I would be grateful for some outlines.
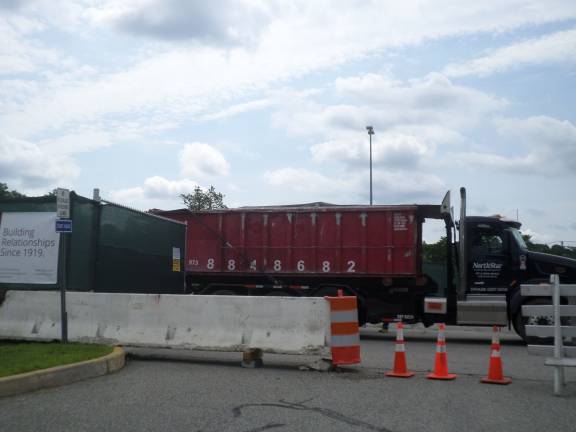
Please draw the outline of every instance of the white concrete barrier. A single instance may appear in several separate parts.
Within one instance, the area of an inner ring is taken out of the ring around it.
[[[259,348],[266,352],[293,354],[324,354],[329,345],[330,327],[329,304],[322,298],[255,297],[171,295],[86,293],[82,292],[67,292],[68,327],[69,341],[154,347],[174,347],[200,350],[241,351],[251,348]],[[4,302],[0,307],[0,338],[32,340],[51,340],[60,339],[60,292],[38,291],[8,291]]]

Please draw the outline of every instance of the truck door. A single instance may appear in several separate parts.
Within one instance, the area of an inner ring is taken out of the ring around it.
[[[502,224],[498,223],[473,222],[467,224],[469,241],[467,282],[468,294],[506,294],[512,277],[512,263],[511,259],[509,237]]]

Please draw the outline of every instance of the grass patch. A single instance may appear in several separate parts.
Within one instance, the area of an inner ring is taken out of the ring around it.
[[[112,352],[113,347],[107,346],[89,344],[71,343],[67,344],[57,343],[37,343],[15,342],[0,341],[0,377],[5,377],[11,375],[17,374],[79,362],[103,356]]]

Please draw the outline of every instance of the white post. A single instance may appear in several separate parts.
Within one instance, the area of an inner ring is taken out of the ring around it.
[[[564,382],[564,366],[561,365],[561,361],[563,357],[563,342],[561,330],[560,303],[560,292],[559,275],[555,274],[551,276],[551,282],[553,285],[553,297],[554,319],[554,358],[557,362],[554,373],[554,391],[555,395],[561,395],[563,390]]]

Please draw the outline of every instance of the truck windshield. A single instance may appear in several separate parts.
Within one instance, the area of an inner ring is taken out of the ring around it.
[[[509,228],[519,247],[523,249],[527,249],[527,246],[519,230],[515,228]]]

